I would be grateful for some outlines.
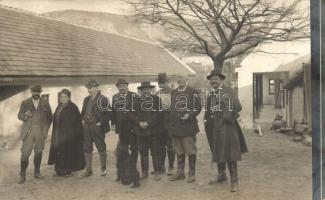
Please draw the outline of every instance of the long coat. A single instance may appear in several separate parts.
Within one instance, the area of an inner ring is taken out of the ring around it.
[[[202,107],[200,99],[199,92],[196,90],[188,86],[187,85],[185,91],[180,91],[177,89],[173,90],[171,94],[171,106],[170,111],[168,114],[167,128],[170,135],[178,137],[192,136],[196,135],[199,131],[198,122],[196,117],[201,111]],[[189,114],[189,119],[185,120],[180,119],[186,114]]]
[[[29,132],[31,128],[32,124],[31,118],[26,116],[26,112],[29,111],[35,111],[35,108],[33,104],[32,98],[28,98],[21,103],[20,109],[18,115],[18,119],[22,121],[23,121],[23,126],[22,124],[20,136],[23,141],[24,139]],[[51,108],[49,104],[45,99],[41,98],[40,99],[39,107],[41,114],[41,132],[44,139],[47,137],[48,133],[48,129],[49,129],[52,122],[52,113]]]
[[[219,104],[221,108],[217,111],[213,111],[214,143],[213,157],[213,161],[218,163],[222,162],[237,161],[241,160],[241,154],[248,151],[246,143],[241,129],[238,123],[237,119],[239,116],[238,112],[240,112],[242,108],[240,103],[233,91],[230,87],[223,86],[217,93],[212,106]]]
[[[147,136],[156,134],[160,134],[163,129],[163,124],[162,122],[163,118],[163,114],[159,109],[161,104],[160,101],[159,97],[155,95],[150,95],[148,96],[142,96],[137,100],[136,107],[136,116],[135,133],[138,135],[143,136]],[[148,127],[146,129],[142,129],[139,124],[141,122],[146,122],[148,123]]]
[[[112,99],[112,123],[115,124],[115,132],[119,134],[129,133],[130,132],[134,131],[135,121],[135,105],[137,101],[138,97],[136,93],[128,91],[125,96],[124,96],[119,93],[115,94]]]
[[[60,113],[58,113],[59,105],[54,114],[54,115],[51,144],[49,156],[48,164],[51,165],[55,164],[57,169],[70,169],[71,171],[75,171],[84,169],[85,165],[84,153],[83,148],[83,136],[81,119],[81,115],[77,107],[74,103],[70,102],[66,106],[65,105]]]
[[[109,121],[111,118],[112,117],[111,106],[110,106],[108,98],[101,94],[101,90],[100,92],[99,90],[95,98],[96,99],[96,103],[93,106],[91,111],[95,118],[95,122],[98,123],[99,121],[101,125],[100,127],[103,132],[106,133],[110,131]],[[91,97],[89,96],[88,96],[84,99],[83,104],[83,105],[81,113],[82,120],[86,120],[83,118],[85,118],[86,108],[89,101]]]

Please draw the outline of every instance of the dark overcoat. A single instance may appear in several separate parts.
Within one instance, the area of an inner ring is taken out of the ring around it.
[[[214,111],[213,114],[214,140],[213,161],[218,163],[222,162],[237,161],[241,160],[241,154],[248,151],[246,143],[241,129],[237,120],[239,116],[238,112],[240,112],[242,108],[240,103],[238,99],[233,90],[229,87],[223,86],[217,93],[214,99],[213,106],[219,104],[221,108],[217,111]]]
[[[171,94],[171,107],[168,113],[167,122],[167,129],[170,135],[177,137],[194,136],[199,132],[198,122],[196,117],[201,111],[202,107],[200,99],[200,96],[198,91],[188,86],[187,85],[185,91],[180,91],[177,89],[173,90]],[[185,120],[180,119],[187,113],[189,114],[189,119]]]
[[[159,97],[156,95],[151,95],[147,96],[143,96],[139,97],[136,103],[136,116],[135,133],[138,135],[143,136],[147,136],[156,134],[160,134],[163,129],[163,114],[160,110],[160,105],[161,103]],[[148,127],[144,129],[140,127],[139,123],[141,122],[146,122],[148,123]]]
[[[134,131],[135,121],[135,105],[139,97],[136,93],[128,91],[125,96],[124,96],[120,93],[115,94],[112,99],[112,124],[115,124],[115,132],[119,134],[129,133],[133,131]]]
[[[57,121],[57,117],[59,105],[54,114],[51,144],[49,156],[48,164],[51,165],[55,164],[57,169],[69,169],[73,171],[81,170],[85,168],[85,163],[83,147],[83,132],[82,128],[81,115],[77,107],[73,102],[69,102],[62,110]]]
[[[96,123],[100,122],[100,127],[103,133],[106,133],[110,131],[109,121],[112,117],[112,112],[111,107],[109,101],[107,97],[101,94],[101,90],[100,92],[99,90],[95,98],[96,99],[96,103],[93,106],[91,111],[95,119],[94,118],[95,122]],[[88,96],[84,99],[83,104],[82,110],[81,112],[81,116],[82,120],[85,120],[85,114],[87,105],[91,97],[89,96]]]
[[[32,98],[28,98],[21,103],[20,109],[18,115],[18,119],[24,122],[21,128],[20,138],[23,140],[29,132],[31,128],[32,124],[31,118],[26,116],[26,112],[29,111],[35,111],[35,108],[33,104]],[[44,139],[48,136],[48,131],[52,122],[52,113],[51,108],[49,104],[45,99],[41,98],[40,99],[39,107],[41,114],[41,132]]]

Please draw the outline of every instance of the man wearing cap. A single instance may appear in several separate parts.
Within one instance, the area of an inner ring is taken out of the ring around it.
[[[97,81],[92,79],[85,85],[88,90],[89,95],[84,99],[81,114],[83,127],[84,137],[84,146],[86,166],[86,171],[84,175],[85,177],[93,175],[92,166],[92,160],[93,144],[94,142],[99,153],[101,166],[101,176],[106,176],[107,173],[106,166],[107,155],[106,150],[105,135],[110,129],[109,124],[109,120],[111,117],[111,110],[108,98],[101,94],[101,92],[98,87],[99,85]]]
[[[48,102],[40,96],[42,89],[40,85],[36,85],[31,88],[32,97],[25,100],[21,103],[20,109],[18,115],[19,120],[23,121],[23,124],[21,130],[22,147],[21,150],[21,168],[19,182],[20,184],[25,182],[26,178],[26,172],[29,162],[29,156],[34,148],[34,167],[35,165],[34,173],[34,177],[37,179],[42,178],[40,171],[40,167],[42,158],[42,154],[47,136],[48,134],[48,130],[52,122],[52,113],[51,108]]]
[[[172,90],[169,86],[169,82],[166,73],[159,73],[158,76],[158,84],[160,89],[157,94],[158,96],[161,100],[161,112],[163,112],[163,130],[161,133],[161,138],[162,146],[161,144],[160,162],[159,167],[160,165],[160,172],[163,173],[165,172],[165,163],[166,153],[168,157],[168,170],[167,175],[170,176],[174,174],[174,169],[175,153],[172,146],[172,140],[167,130],[167,124],[166,122],[168,117],[168,113],[170,109],[171,103],[171,94]]]
[[[171,107],[170,111],[168,115],[168,132],[171,134],[173,147],[177,155],[177,160],[178,166],[176,174],[170,178],[171,181],[180,180],[185,178],[184,170],[185,168],[185,156],[188,155],[189,165],[189,171],[187,181],[189,183],[195,182],[195,177],[196,155],[197,151],[196,144],[196,135],[199,131],[198,122],[196,118],[200,112],[202,108],[200,99],[199,92],[189,86],[188,85],[188,80],[187,75],[177,75],[177,81],[178,87],[172,91],[171,98]]]
[[[150,150],[152,158],[154,172],[155,176],[154,179],[159,180],[161,179],[159,171],[159,157],[161,149],[161,145],[160,136],[162,129],[163,124],[161,123],[162,119],[162,112],[159,111],[160,101],[159,97],[152,94],[152,91],[155,86],[151,85],[150,82],[141,82],[141,86],[137,88],[141,91],[141,95],[139,99],[136,103],[136,118],[135,131],[137,135],[137,141],[140,154],[141,158],[141,165],[142,173],[141,178],[144,179],[148,177],[149,163],[149,150]]]
[[[138,149],[136,141],[136,136],[134,132],[135,120],[135,102],[138,97],[136,93],[129,91],[128,86],[128,82],[120,78],[116,84],[115,84],[119,91],[118,93],[113,96],[112,101],[112,113],[113,115],[112,120],[112,124],[115,124],[115,131],[119,136],[119,143],[124,146],[128,146],[131,151],[131,156],[134,162],[137,163],[138,153]]]
[[[233,90],[229,87],[223,84],[225,77],[219,70],[216,69],[211,71],[210,75],[206,77],[210,82],[212,89],[207,98],[207,110],[204,118],[206,123],[211,123],[211,119],[213,124],[205,127],[210,129],[207,135],[209,143],[212,150],[212,155],[213,161],[217,163],[218,169],[218,174],[217,178],[209,182],[209,184],[221,183],[227,180],[226,173],[226,163],[227,163],[229,172],[231,179],[231,192],[235,192],[238,186],[237,167],[237,163],[241,158],[241,154],[247,151],[247,146],[240,127],[237,121],[237,119],[242,108],[238,99]]]

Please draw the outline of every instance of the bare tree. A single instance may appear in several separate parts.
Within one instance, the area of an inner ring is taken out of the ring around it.
[[[299,5],[304,0],[296,0],[288,5],[280,5],[271,0],[125,0],[132,8],[137,20],[143,23],[158,24],[162,25],[171,38],[164,40],[166,47],[173,49],[180,49],[193,53],[204,54],[210,57],[213,61],[215,68],[223,68],[223,64],[225,60],[234,58],[249,53],[256,52],[256,47],[264,43],[275,41],[279,42],[305,39],[309,37],[309,14],[299,9]]]

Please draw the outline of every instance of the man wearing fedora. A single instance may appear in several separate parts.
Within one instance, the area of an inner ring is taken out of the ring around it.
[[[36,85],[31,88],[32,97],[25,100],[21,103],[20,109],[18,115],[18,119],[24,122],[23,123],[21,130],[22,147],[21,150],[21,166],[19,182],[17,182],[21,184],[25,182],[26,178],[26,172],[29,162],[29,158],[32,151],[34,148],[34,167],[35,165],[34,173],[34,177],[37,179],[42,178],[40,171],[40,167],[42,158],[42,154],[47,136],[48,134],[48,130],[52,122],[52,113],[51,108],[48,102],[40,96],[42,89],[40,85]]]
[[[171,96],[171,107],[170,111],[168,115],[168,131],[172,137],[172,144],[175,151],[177,155],[177,170],[176,174],[171,177],[170,180],[173,181],[185,179],[184,168],[185,170],[185,156],[188,155],[189,165],[189,171],[187,181],[189,183],[195,182],[195,177],[196,155],[197,151],[196,144],[196,135],[199,131],[198,122],[196,117],[200,112],[202,108],[200,99],[198,91],[188,86],[188,80],[187,75],[181,75],[183,74],[177,76],[177,81],[178,87],[172,91]]]
[[[144,179],[148,177],[149,163],[149,150],[150,150],[152,158],[154,173],[155,174],[154,179],[157,180],[161,179],[159,171],[159,158],[161,147],[160,134],[163,129],[162,118],[162,112],[159,111],[160,101],[159,97],[152,94],[152,91],[155,86],[151,85],[150,82],[141,82],[141,84],[138,88],[141,92],[139,99],[136,104],[136,120],[135,131],[137,135],[137,141],[140,154],[141,158],[141,167],[142,173],[141,178]]]
[[[124,146],[128,146],[131,151],[131,156],[134,162],[137,163],[138,153],[138,149],[136,141],[136,136],[134,131],[135,121],[135,103],[138,97],[136,93],[129,91],[128,86],[129,83],[123,79],[119,79],[115,85],[118,88],[119,92],[113,96],[112,101],[112,113],[113,115],[112,120],[112,124],[115,124],[115,131],[119,136],[119,143]]]
[[[90,79],[85,86],[87,88],[89,95],[84,99],[81,114],[83,127],[84,137],[84,146],[86,166],[86,171],[84,175],[85,177],[93,175],[92,166],[92,160],[93,144],[94,142],[99,153],[101,165],[101,176],[106,176],[107,173],[106,166],[107,155],[106,150],[105,135],[110,129],[109,125],[109,121],[111,117],[111,110],[108,98],[101,94],[101,92],[99,89],[99,84],[96,80]]]
[[[170,176],[174,174],[174,169],[175,153],[172,146],[172,140],[170,135],[168,132],[167,127],[167,123],[168,113],[170,109],[171,103],[171,94],[172,90],[169,86],[169,82],[166,73],[160,73],[159,72],[157,82],[158,80],[158,85],[160,89],[157,94],[158,96],[161,100],[161,111],[163,115],[163,130],[161,133],[161,140],[162,144],[161,146],[160,161],[160,165],[159,163],[161,173],[163,173],[166,171],[165,167],[165,163],[166,155],[167,153],[168,161],[168,170],[167,175]]]
[[[207,132],[207,136],[212,153],[212,160],[217,163],[218,169],[218,174],[217,178],[209,182],[209,184],[221,183],[227,180],[226,171],[226,163],[228,168],[231,179],[231,192],[235,192],[238,186],[237,165],[237,161],[241,160],[241,154],[247,151],[246,143],[241,129],[238,123],[237,119],[242,108],[237,96],[231,88],[223,84],[225,77],[218,69],[214,69],[207,77],[211,85],[212,89],[207,98],[207,110],[204,117]],[[209,125],[206,123],[213,123]]]

